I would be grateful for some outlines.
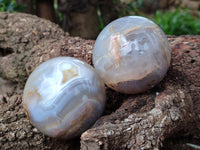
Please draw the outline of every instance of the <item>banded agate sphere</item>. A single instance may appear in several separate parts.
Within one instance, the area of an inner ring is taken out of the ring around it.
[[[43,63],[35,69],[29,77],[26,83],[23,96],[23,105],[29,119],[33,125],[46,135],[53,137],[57,137],[66,139],[70,139],[79,136],[84,131],[90,127],[98,118],[102,113],[104,109],[105,101],[105,91],[104,84],[98,75],[91,66],[77,59],[69,57],[58,57]]]
[[[94,66],[97,71],[107,85],[111,88],[119,92],[130,94],[134,94],[143,92],[153,87],[161,81],[166,73],[170,65],[170,61],[171,57],[168,41],[163,31],[155,23],[148,19],[143,17],[135,16],[129,16],[127,17],[123,17],[112,22],[105,27],[101,32],[97,38],[95,44],[93,54],[93,60]]]

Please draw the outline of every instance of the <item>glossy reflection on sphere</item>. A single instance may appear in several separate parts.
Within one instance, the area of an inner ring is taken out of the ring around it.
[[[52,137],[56,137],[68,139],[73,138],[78,136],[95,122],[102,113],[104,108],[105,102],[105,93],[104,84],[91,66],[77,59],[69,57],[58,57],[43,63],[38,67],[34,71],[29,77],[25,86],[23,97],[23,104],[26,112],[32,124],[42,132],[47,135]]]
[[[124,93],[133,94],[143,92],[151,88],[161,81],[170,66],[170,62],[171,56],[168,41],[164,33],[155,23],[148,19],[143,17],[135,16],[128,16],[116,20],[107,25],[102,31],[97,38],[94,48],[93,55],[93,61],[95,68],[103,79],[106,84],[110,87],[117,91]]]

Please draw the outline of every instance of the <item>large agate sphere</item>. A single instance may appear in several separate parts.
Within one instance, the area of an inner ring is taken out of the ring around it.
[[[128,16],[116,20],[107,25],[102,31],[97,38],[94,48],[93,55],[93,61],[95,68],[108,86],[116,91],[129,94],[133,94],[143,92],[153,87],[161,81],[166,73],[170,65],[171,56],[168,41],[165,35],[161,29],[155,23],[148,19],[143,17],[135,16]]]
[[[56,137],[68,139],[80,136],[80,134],[91,126],[98,118],[102,113],[104,109],[105,101],[105,91],[104,84],[98,75],[91,66],[77,59],[69,57],[58,57],[43,63],[32,72],[27,81],[25,87],[23,97],[23,105],[28,117],[33,125],[45,134],[52,137]]]

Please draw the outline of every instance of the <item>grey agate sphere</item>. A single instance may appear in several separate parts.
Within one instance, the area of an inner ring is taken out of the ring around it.
[[[137,16],[126,16],[128,17],[123,17],[116,20],[107,25],[101,32],[97,38],[94,48],[93,55],[93,60],[94,66],[97,71],[107,85],[111,88],[119,92],[130,94],[134,94],[143,92],[153,87],[161,81],[165,75],[170,65],[171,54],[168,41],[163,31],[155,23],[148,19],[143,17]]]
[[[33,125],[46,135],[54,137],[69,139],[73,138],[78,136],[92,125],[101,115],[104,109],[105,103],[105,89],[104,84],[98,75],[92,67],[84,62],[74,58],[68,57],[59,57],[50,60],[43,63],[35,69],[29,77],[26,83],[23,96],[23,105],[28,117]]]

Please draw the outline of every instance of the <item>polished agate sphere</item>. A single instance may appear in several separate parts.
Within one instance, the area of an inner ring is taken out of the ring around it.
[[[74,58],[68,57],[58,57],[45,62],[35,69],[29,77],[26,83],[23,96],[23,105],[28,117],[32,124],[42,132],[47,135],[52,137],[56,137],[68,139],[80,136],[80,134],[91,126],[98,118],[102,113],[104,109],[105,101],[105,91],[104,84],[98,75],[92,67],[84,62]]]
[[[102,31],[97,38],[95,44],[93,54],[93,61],[95,68],[106,84],[111,88],[119,92],[125,93],[132,94],[143,92],[153,87],[161,81],[166,73],[170,65],[171,56],[168,41],[165,35],[158,25],[146,18],[137,16],[128,16],[116,20],[107,25]]]

